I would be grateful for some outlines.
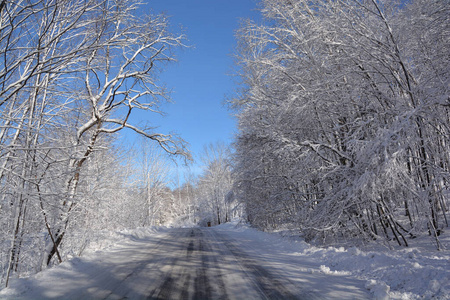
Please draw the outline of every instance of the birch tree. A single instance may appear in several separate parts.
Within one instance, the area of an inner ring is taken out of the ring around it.
[[[89,109],[90,115],[85,121],[77,126],[73,147],[78,153],[70,162],[70,166],[73,170],[66,180],[66,195],[60,202],[62,212],[57,227],[53,233],[54,237],[54,242],[47,258],[47,264],[51,260],[63,238],[69,221],[69,214],[76,202],[76,191],[80,178],[80,172],[86,160],[94,150],[98,137],[102,134],[111,134],[126,128],[157,142],[164,150],[171,154],[188,156],[184,142],[176,137],[152,132],[152,128],[139,128],[133,125],[129,121],[132,111],[139,109],[159,113],[158,103],[167,96],[164,90],[157,84],[155,76],[157,72],[156,68],[160,68],[165,63],[173,60],[170,52],[172,48],[182,45],[182,36],[173,36],[167,30],[167,22],[162,16],[146,16],[138,17],[133,15],[138,5],[132,2],[118,3],[105,2],[101,8],[94,17],[95,22],[87,29],[95,38],[94,43],[97,45],[88,52],[82,63],[83,70],[73,77],[73,85],[82,87],[85,92],[81,95],[81,99]],[[87,142],[82,141],[86,136]]]
[[[136,110],[146,111],[150,120],[152,113],[161,114],[159,104],[169,99],[169,94],[158,81],[158,75],[168,63],[174,60],[173,50],[183,46],[183,35],[170,34],[166,17],[143,12],[141,1],[108,1],[104,0],[72,1],[61,0],[19,1],[0,0],[0,83],[2,87],[0,94],[0,178],[2,223],[7,227],[5,241],[10,241],[6,283],[12,272],[18,269],[23,234],[45,230],[47,234],[46,245],[42,257],[43,264],[50,264],[54,256],[62,260],[59,249],[70,222],[72,212],[83,198],[78,191],[85,188],[90,160],[95,152],[109,146],[107,136],[123,130],[127,130],[143,136],[154,142],[171,155],[179,155],[189,159],[186,143],[180,138],[174,135],[159,133],[154,130],[154,123],[136,127],[131,121]]]

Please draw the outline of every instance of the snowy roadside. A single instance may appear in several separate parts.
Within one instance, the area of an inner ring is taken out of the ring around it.
[[[441,241],[447,250],[438,251],[430,245],[429,238],[425,237],[416,239],[411,247],[391,250],[377,246],[366,247],[364,251],[354,247],[346,249],[342,247],[335,247],[319,248],[306,243],[300,238],[284,237],[276,233],[266,233],[235,222],[218,226],[216,230],[234,237],[239,241],[245,241],[246,247],[242,244],[244,250],[253,255],[260,253],[273,253],[274,258],[279,253],[279,257],[283,256],[304,265],[306,263],[311,266],[309,272],[321,272],[327,274],[339,276],[344,275],[359,279],[366,280],[365,288],[369,290],[375,299],[450,299],[450,250],[450,237],[448,233],[441,237]]]
[[[332,285],[337,288],[344,277],[362,281],[359,286],[366,289],[372,294],[374,299],[450,299],[450,250],[437,252],[426,239],[414,241],[415,246],[394,250],[372,247],[362,250],[355,248],[334,247],[322,248],[312,246],[301,239],[274,233],[265,233],[241,224],[236,221],[211,228],[212,232],[225,235],[231,238],[234,244],[251,257],[260,257],[266,262],[268,267],[277,270],[295,282],[304,282],[314,290],[324,291]],[[78,276],[101,273],[108,269],[116,258],[110,254],[118,250],[139,247],[140,241],[156,245],[168,228],[139,228],[132,230],[126,230],[118,232],[101,232],[90,240],[83,253],[81,258],[75,257],[54,268],[49,269],[28,278],[15,279],[11,282],[13,289],[0,290],[0,299],[17,299],[16,295],[33,294],[37,281],[47,281],[53,272],[63,272],[67,278],[84,281]],[[441,240],[448,250],[450,247],[448,233]],[[326,292],[337,298],[340,291],[335,289]],[[130,255],[128,259],[131,266],[134,262]],[[109,256],[102,255],[105,251],[109,252]],[[322,278],[327,278],[325,283]]]
[[[166,230],[168,229],[165,227],[141,227],[134,229],[126,229],[118,231],[110,231],[104,230],[100,231],[95,234],[91,234],[87,239],[86,246],[83,251],[82,255],[85,253],[90,253],[95,252],[101,250],[105,250],[115,245],[119,242],[122,242],[127,239],[131,241],[147,237]],[[76,235],[70,238],[76,239]]]
[[[116,231],[111,231],[103,230],[89,236],[84,246],[80,256],[78,250],[68,254],[68,260],[54,267],[46,269],[38,273],[28,277],[16,278],[11,278],[10,288],[0,287],[0,299],[20,299],[21,295],[25,295],[25,299],[29,299],[27,295],[36,295],[43,294],[39,287],[36,291],[36,282],[43,281],[49,281],[48,278],[52,278],[52,273],[63,270],[63,273],[76,279],[74,270],[81,268],[81,272],[90,273],[102,272],[103,270],[99,268],[97,270],[84,267],[93,261],[100,262],[104,261],[103,253],[109,252],[126,247],[139,245],[139,240],[157,240],[159,236],[169,229],[165,227],[141,227],[135,229]],[[76,235],[69,237],[72,242],[76,239]],[[67,288],[64,285],[59,288]]]

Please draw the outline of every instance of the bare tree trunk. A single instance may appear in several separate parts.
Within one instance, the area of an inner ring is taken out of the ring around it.
[[[47,265],[49,265],[54,255],[58,252],[58,248],[60,245],[63,239],[70,220],[70,213],[76,203],[75,201],[76,193],[77,188],[79,183],[81,170],[84,163],[92,152],[94,151],[94,147],[97,139],[100,133],[99,129],[101,126],[101,122],[98,122],[96,130],[92,133],[90,142],[82,158],[74,162],[73,165],[75,168],[74,174],[70,177],[67,183],[67,197],[63,201],[62,206],[63,212],[60,216],[59,221],[58,220],[59,225],[56,230],[56,232],[53,232],[52,245],[51,249],[47,256]]]

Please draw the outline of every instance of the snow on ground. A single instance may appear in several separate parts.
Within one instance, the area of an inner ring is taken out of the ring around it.
[[[78,291],[78,287],[88,286],[90,289],[94,289],[98,286],[106,286],[118,283],[113,277],[116,275],[121,276],[123,272],[133,271],[136,263],[143,254],[139,252],[146,252],[151,251],[151,248],[142,248],[142,244],[152,246],[157,243],[168,229],[164,227],[148,227],[129,230],[124,230],[115,232],[105,231],[100,231],[96,234],[91,236],[80,257],[73,257],[57,266],[45,270],[32,276],[23,278],[11,278],[9,288],[0,289],[0,300],[9,299],[13,300],[22,299],[61,299],[61,295],[65,295],[64,299],[76,298],[79,299],[89,299],[88,297],[68,295],[72,290]],[[96,279],[101,278],[96,282],[88,282],[88,280]],[[110,277],[98,276],[102,274],[109,274]],[[70,286],[64,283],[62,283],[69,280]],[[61,281],[55,281],[55,278],[61,278]],[[50,285],[52,289],[47,289],[46,285]]]
[[[235,222],[224,224],[213,228],[215,233],[225,235],[232,239],[233,243],[252,257],[262,257],[271,268],[284,268],[284,272],[292,277],[302,274],[320,275],[324,274],[335,276],[334,282],[338,282],[340,277],[349,277],[366,281],[365,287],[373,295],[374,299],[450,299],[450,250],[438,251],[430,245],[429,238],[419,238],[414,241],[411,247],[393,250],[386,249],[373,245],[367,247],[363,250],[353,247],[348,248],[340,247],[319,248],[306,243],[300,238],[291,236],[284,237],[276,233],[266,233]],[[114,233],[104,233],[103,238],[98,237],[90,242],[83,254],[83,258],[74,258],[52,269],[46,270],[29,278],[13,279],[11,288],[0,290],[0,299],[16,299],[17,295],[33,293],[33,289],[37,286],[34,282],[49,279],[54,269],[63,268],[67,277],[75,275],[71,270],[76,270],[80,274],[80,268],[84,265],[93,266],[93,264],[82,264],[81,261],[96,261],[107,260],[102,255],[105,250],[125,244],[129,246],[142,239],[157,240],[159,236],[169,229],[163,228],[139,228],[139,229]],[[440,239],[446,249],[450,249],[450,239],[447,233]],[[327,289],[327,282],[310,282],[317,289]],[[81,271],[88,273],[103,272],[107,269],[86,269]],[[304,266],[302,270],[286,267],[288,264]],[[36,291],[36,295],[42,295],[42,291]],[[318,276],[311,276],[311,278],[321,278]],[[300,277],[291,280],[302,280]]]
[[[275,253],[290,253],[292,261],[297,260],[310,263],[313,267],[310,272],[316,272],[317,268],[323,273],[337,275],[349,275],[355,278],[366,280],[366,288],[371,292],[375,299],[450,299],[450,236],[447,231],[440,239],[446,250],[438,251],[430,242],[430,236],[415,239],[408,248],[401,248],[390,250],[379,245],[366,246],[364,250],[353,247],[348,248],[340,247],[331,247],[323,248],[313,246],[305,242],[300,238],[282,236],[275,233],[265,233],[235,222],[218,226],[219,230],[232,234],[237,239],[243,241],[253,241],[245,248],[249,251],[258,252],[258,248]]]

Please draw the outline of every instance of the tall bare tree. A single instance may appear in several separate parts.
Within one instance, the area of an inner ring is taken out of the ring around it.
[[[153,15],[142,11],[143,3],[137,0],[115,1],[98,0],[76,1],[61,0],[15,1],[0,1],[0,107],[0,177],[2,222],[9,228],[4,234],[10,235],[9,259],[6,283],[18,264],[23,233],[36,232],[45,228],[48,237],[45,248],[45,261],[48,265],[56,255],[61,262],[59,250],[70,221],[72,211],[80,200],[78,190],[89,169],[90,158],[98,150],[108,146],[107,136],[125,129],[136,133],[153,141],[169,154],[190,158],[185,142],[177,136],[155,132],[153,125],[138,127],[130,122],[136,110],[147,111],[150,120],[152,113],[161,114],[159,103],[169,100],[169,94],[158,81],[158,76],[167,64],[174,60],[173,50],[183,46],[183,35],[172,34],[168,30],[167,19],[161,15]]]

